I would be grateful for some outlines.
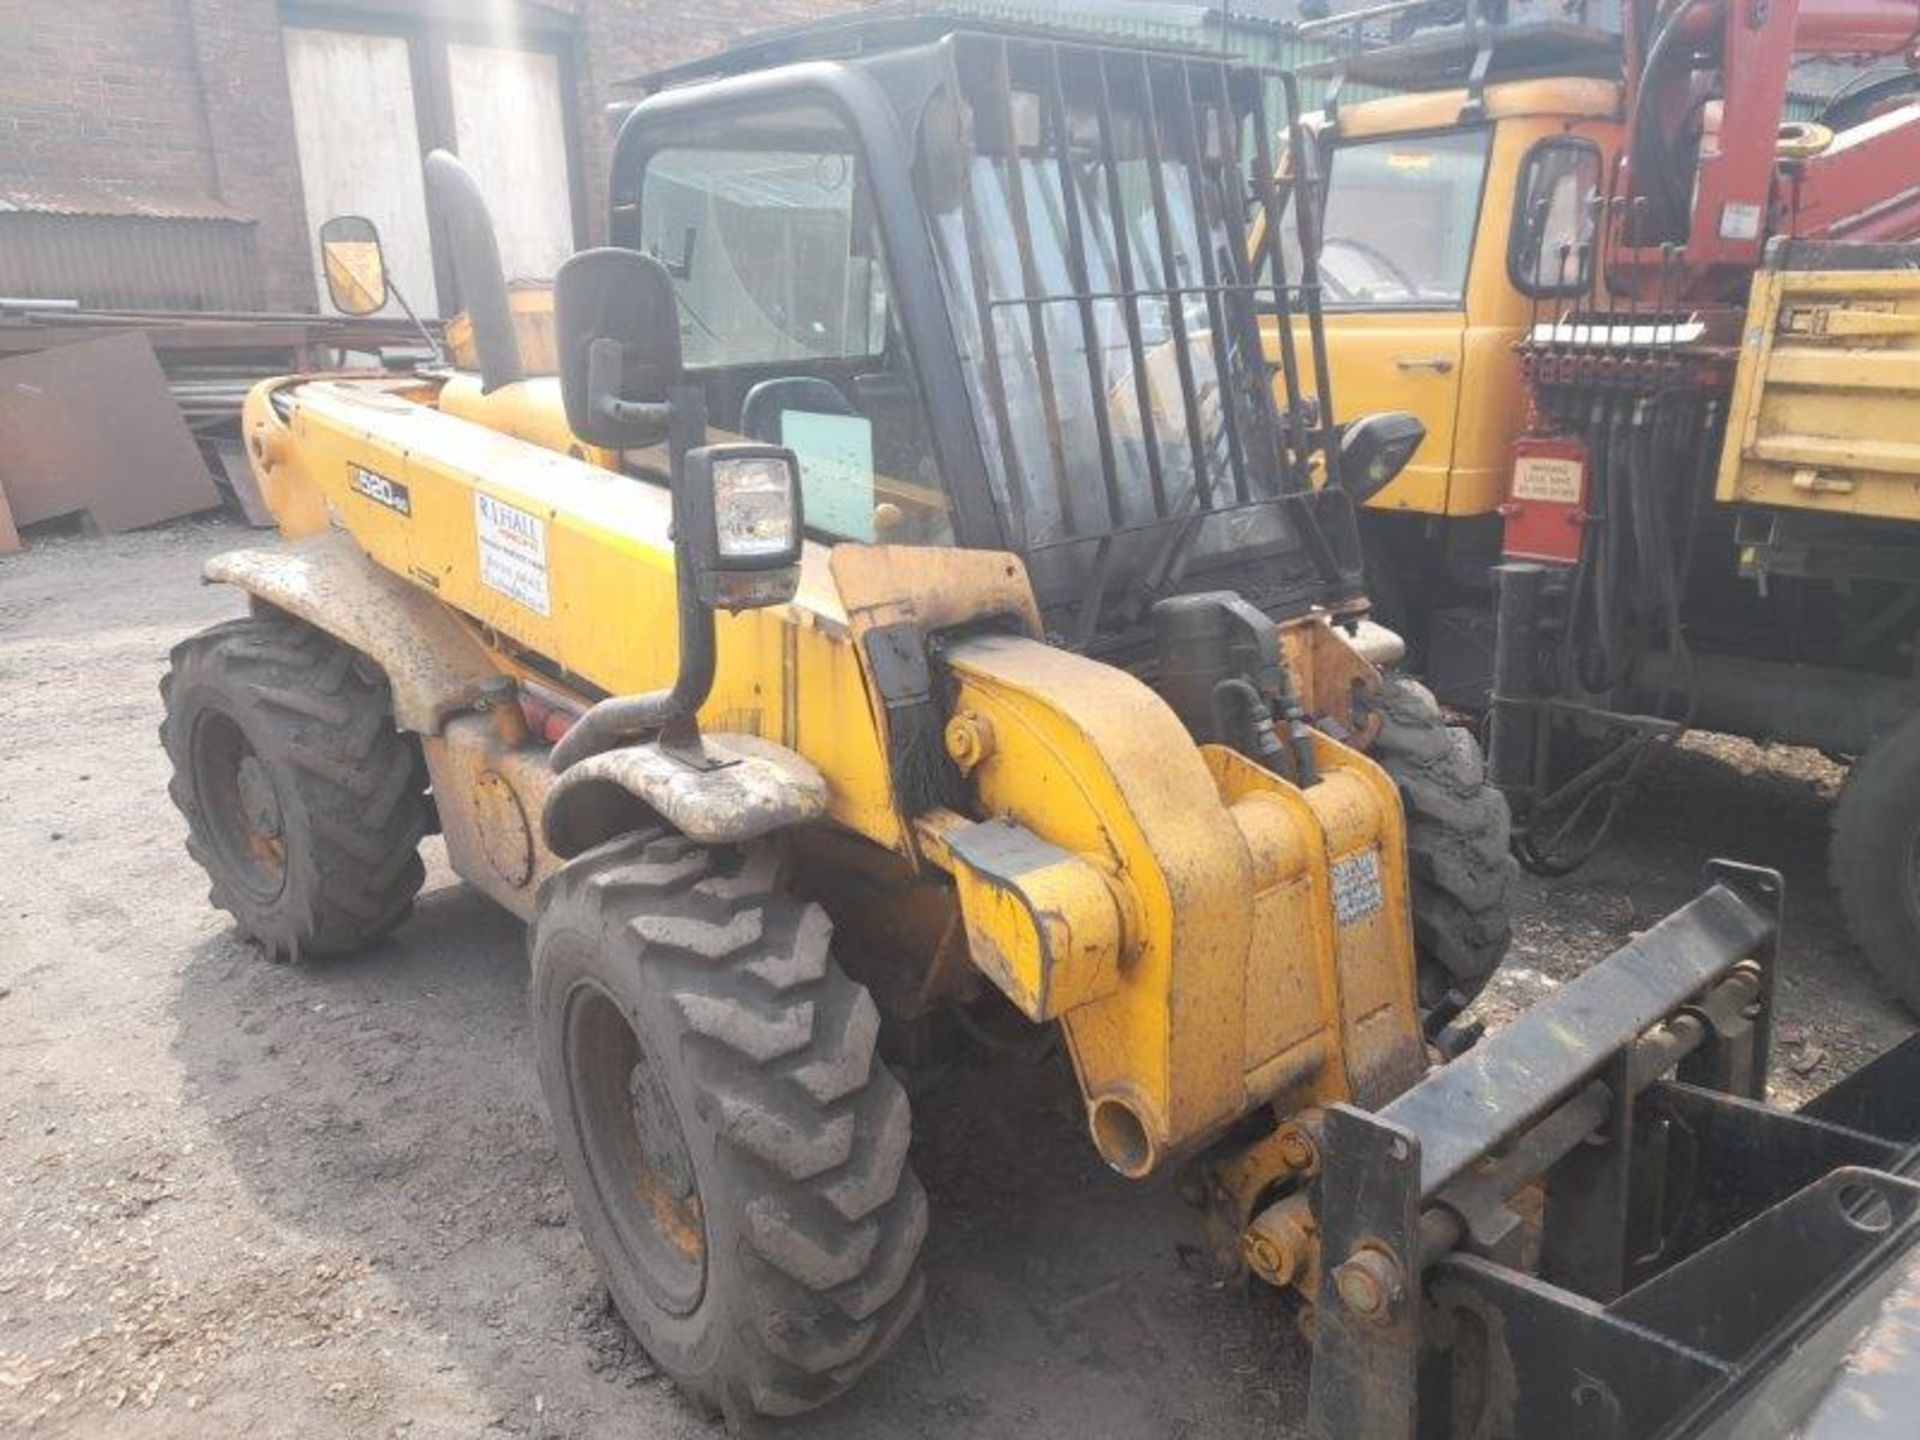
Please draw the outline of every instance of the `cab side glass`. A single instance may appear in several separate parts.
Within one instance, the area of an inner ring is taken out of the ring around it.
[[[933,545],[952,542],[951,510],[934,449],[929,416],[893,301],[867,161],[840,113],[814,101],[792,101],[661,135],[638,178],[638,222],[630,241],[672,277],[688,383],[704,388],[714,429],[755,445],[785,448],[798,459],[808,531],[825,540]]]
[[[1537,143],[1523,163],[1509,243],[1509,274],[1516,287],[1533,298],[1584,294],[1591,283],[1595,261],[1596,227],[1601,176],[1601,157],[1596,145],[1574,138],[1555,138]]]

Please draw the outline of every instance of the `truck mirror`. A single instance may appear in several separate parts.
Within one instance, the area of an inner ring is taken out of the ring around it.
[[[1425,437],[1424,423],[1406,412],[1383,412],[1361,417],[1343,428],[1339,444],[1341,484],[1356,505],[1366,503],[1401,472]]]
[[[339,313],[350,316],[372,315],[385,307],[389,298],[389,284],[380,237],[374,222],[362,216],[347,215],[331,217],[320,227],[319,238],[323,271],[331,302]]]
[[[791,599],[797,588],[803,537],[802,494],[797,456],[785,447],[750,444],[728,444],[696,448],[687,453],[677,481],[674,509],[680,563],[691,566],[695,594],[702,604],[734,611],[767,606]]]
[[[554,314],[563,400],[570,429],[586,443],[617,450],[653,445],[664,435],[670,410],[667,398],[682,374],[679,315],[673,280],[662,262],[632,249],[602,248],[579,252],[561,266],[555,278]]]

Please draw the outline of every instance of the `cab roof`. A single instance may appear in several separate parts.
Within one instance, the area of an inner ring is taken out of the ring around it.
[[[1082,25],[1014,21],[954,8],[948,9],[902,0],[820,20],[760,31],[721,51],[669,68],[617,82],[620,87],[649,93],[709,79],[757,72],[804,61],[849,60],[933,43],[957,32],[1011,36],[1091,46],[1220,59],[1219,51],[1093,31]]]
[[[1613,81],[1581,77],[1504,81],[1487,85],[1481,95],[1482,118],[1488,121],[1527,117],[1547,117],[1574,120],[1616,120],[1622,118],[1623,86]],[[1337,113],[1339,135],[1343,138],[1363,138],[1450,129],[1462,124],[1471,93],[1463,87],[1390,96],[1341,106]]]

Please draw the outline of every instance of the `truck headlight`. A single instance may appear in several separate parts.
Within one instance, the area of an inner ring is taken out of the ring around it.
[[[687,452],[676,487],[675,516],[680,562],[691,565],[698,598],[706,605],[735,610],[779,603],[795,593],[803,541],[803,512],[799,465],[791,449],[753,444],[732,444],[697,448]]]

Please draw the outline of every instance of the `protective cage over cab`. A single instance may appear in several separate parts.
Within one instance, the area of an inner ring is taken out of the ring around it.
[[[662,258],[678,283],[689,378],[704,387],[713,424],[796,449],[804,471],[810,527],[819,537],[1009,549],[1025,557],[1050,628],[1084,646],[1141,630],[1151,599],[1185,590],[1233,587],[1275,616],[1363,603],[1352,507],[1339,482],[1339,439],[1330,420],[1311,237],[1301,227],[1297,278],[1282,253],[1273,135],[1296,135],[1293,77],[1198,53],[1105,48],[1033,32],[956,32],[936,17],[811,27],[666,74],[621,131],[614,167],[615,243]],[[1302,384],[1291,316],[1305,316],[1318,384]],[[1261,312],[1280,315],[1277,385],[1257,325]],[[1310,228],[1317,207],[1297,204],[1286,223]]]

